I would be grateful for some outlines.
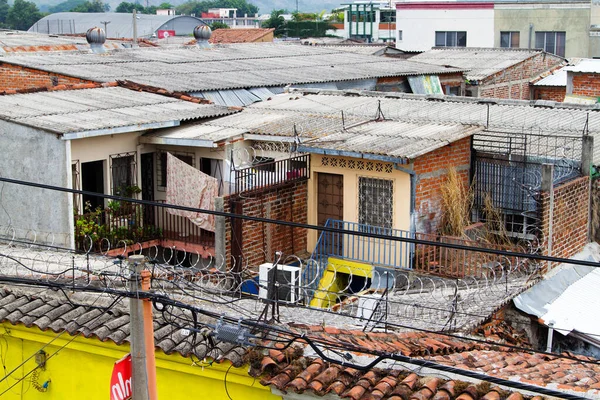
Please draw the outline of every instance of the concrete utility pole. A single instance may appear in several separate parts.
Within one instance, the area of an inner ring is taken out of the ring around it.
[[[106,37],[106,38],[110,37],[108,36],[107,25],[112,22],[110,21],[100,21],[100,23],[104,25],[104,29]]]
[[[226,248],[225,244],[226,238],[226,231],[225,226],[226,224],[225,217],[221,216],[215,216],[215,257],[217,264],[218,269],[224,272],[226,269]],[[215,210],[222,212],[224,211],[224,197],[216,197],[215,200]]]
[[[133,34],[132,47],[136,47],[138,46],[137,29],[137,10],[135,9],[133,9]]]
[[[130,298],[130,324],[132,369],[132,388],[133,398],[137,400],[157,400],[156,381],[156,373],[154,349],[154,337],[151,304],[149,300]],[[150,272],[144,269],[145,257],[141,255],[135,255],[128,258],[128,265],[130,274],[129,291],[136,293],[150,289]]]

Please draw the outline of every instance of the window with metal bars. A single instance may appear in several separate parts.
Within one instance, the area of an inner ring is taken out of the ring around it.
[[[80,164],[79,160],[73,160],[72,163],[72,188],[78,190],[80,189]],[[73,194],[73,206],[75,210],[80,211],[80,207],[82,203],[81,200],[81,195],[77,194]]]
[[[159,151],[157,157],[155,158],[157,163],[156,173],[157,179],[157,190],[165,191],[167,186],[167,151]],[[194,153],[178,152],[169,152],[180,160],[191,166],[195,167],[195,157]]]
[[[110,155],[110,164],[112,183],[112,195],[127,195],[127,189],[137,185],[136,179],[137,175],[135,157],[136,159],[136,153],[124,153],[122,154]]]
[[[393,214],[393,180],[364,177],[359,177],[358,188],[359,197],[358,206],[358,222],[361,224],[379,227],[392,228]]]

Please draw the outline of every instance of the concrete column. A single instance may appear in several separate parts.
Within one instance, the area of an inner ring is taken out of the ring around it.
[[[130,310],[130,323],[131,345],[130,344],[132,363],[132,387],[133,399],[140,400],[149,400],[145,346],[145,342],[143,305],[141,300],[129,298]],[[141,290],[141,271],[143,270],[145,257],[141,255],[135,255],[128,258],[128,264],[130,275],[129,286],[129,290],[136,293]]]
[[[220,271],[225,271],[226,267],[226,248],[225,243],[226,239],[225,220],[225,216],[215,216],[215,250],[216,266]],[[215,200],[215,210],[222,212],[224,211],[224,201],[223,197],[216,197]]]
[[[592,218],[593,208],[592,210],[593,195],[591,173],[591,168],[593,164],[593,155],[594,149],[593,140],[593,136],[589,135],[584,135],[582,143],[582,175],[590,177],[588,187],[589,194],[588,203],[588,242],[592,237]]]
[[[554,195],[553,188],[554,190],[553,182],[554,164],[542,164],[542,173],[541,188],[542,192],[547,192],[549,195],[549,205],[547,243],[548,248],[547,251],[547,255],[552,256],[553,236],[553,227],[554,205]]]
[[[583,136],[582,149],[582,174],[585,176],[590,176],[591,172],[591,168],[593,163],[593,136],[589,135]]]

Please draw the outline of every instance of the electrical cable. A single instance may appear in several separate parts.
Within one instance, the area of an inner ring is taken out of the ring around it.
[[[95,192],[67,188],[56,186],[0,177],[0,182],[3,182],[75,194],[94,196],[113,200],[185,211],[189,211],[211,215],[244,220],[282,225],[290,227],[337,233],[379,239],[383,239],[412,244],[419,244],[452,249],[499,255],[507,257],[521,258],[593,267],[599,269],[600,263],[583,260],[578,260],[509,251],[455,244],[446,242],[440,242],[374,233],[307,224],[246,215],[177,205],[104,194]]]
[[[227,385],[227,377],[230,370],[233,366],[233,362],[228,368],[225,374],[224,379],[224,385],[225,391],[229,399],[229,400],[233,400],[229,393]]]
[[[33,357],[61,335],[66,332],[66,328],[56,337],[50,342],[46,344],[39,350],[27,359],[14,369],[7,375],[0,380],[0,384],[4,380]],[[75,335],[62,346],[58,349],[52,354],[46,358],[46,362],[54,356],[77,338],[81,334],[78,331]],[[32,373],[39,368],[39,364],[37,366],[24,375],[12,385],[4,391],[0,393],[0,397],[3,395]],[[120,298],[117,298],[107,307],[105,312],[107,312],[115,305],[116,305]],[[87,322],[87,323],[94,321],[104,315],[106,313],[100,313],[99,315]],[[96,301],[101,297],[99,295]]]
[[[303,334],[299,335],[281,328],[265,324],[241,320],[237,321],[246,325],[259,327],[282,332],[293,337],[286,347],[288,347],[294,342],[300,340],[305,342],[322,358],[326,361],[352,367],[360,370],[364,370],[372,368],[385,359],[389,359],[430,368],[441,371],[453,373],[518,389],[527,390],[547,395],[569,399],[582,399],[582,397],[571,395],[569,394],[518,382],[508,381],[503,379],[491,377],[486,375],[471,371],[467,371],[453,367],[443,365],[424,360],[415,359],[405,356],[386,352],[372,351],[367,351],[363,348],[344,343],[343,345],[332,343],[328,345],[346,350],[351,348],[355,351],[365,354],[370,354],[378,356],[375,360],[367,365],[360,365],[333,359],[324,354],[321,350],[315,343],[322,342],[324,340],[315,340],[309,336]],[[215,318],[228,319],[236,322],[235,318],[224,316],[214,312],[197,308],[187,304],[176,301],[160,296],[160,303],[166,304],[190,310],[194,309],[199,313]],[[147,298],[153,298],[158,299],[150,293],[144,292],[128,293],[128,297],[136,297],[142,294]],[[70,342],[66,344],[48,358],[50,358],[63,348]],[[34,371],[33,370],[22,378],[23,379]],[[75,339],[74,336],[71,341]]]

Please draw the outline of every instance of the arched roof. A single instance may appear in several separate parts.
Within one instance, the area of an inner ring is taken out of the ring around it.
[[[106,25],[107,37],[114,38],[133,38],[133,13],[90,13],[62,12],[48,15],[34,24],[28,31],[51,34],[84,34],[89,28],[96,27],[105,28],[104,22],[111,21]],[[159,30],[175,30],[177,35],[188,35],[192,33],[195,26],[205,23],[200,19],[190,16],[157,15],[137,14],[137,33],[139,38],[150,37]]]

